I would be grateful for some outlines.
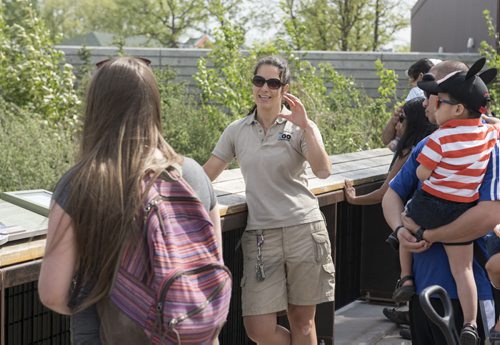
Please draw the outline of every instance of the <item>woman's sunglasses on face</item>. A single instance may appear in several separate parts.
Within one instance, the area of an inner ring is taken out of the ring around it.
[[[451,100],[442,99],[438,97],[436,99],[436,109],[438,109],[441,105],[441,104],[456,105],[460,104],[459,102]]]
[[[151,60],[147,59],[148,58],[138,57],[133,57],[133,58],[138,60],[145,64],[145,65],[149,67],[151,64]],[[112,59],[110,58],[106,58],[108,59],[105,59],[96,63],[96,67],[99,68],[106,64],[107,63]]]
[[[257,75],[253,77],[252,82],[254,86],[259,87],[263,87],[266,82],[269,88],[274,90],[278,89],[282,86],[282,82],[279,79],[275,78],[266,79],[260,76]]]

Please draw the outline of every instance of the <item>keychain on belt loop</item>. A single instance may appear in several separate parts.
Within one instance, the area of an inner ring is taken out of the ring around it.
[[[262,281],[266,278],[264,270],[264,266],[262,252],[262,247],[264,243],[264,237],[262,231],[263,230],[258,230],[257,233],[256,237],[257,251],[256,274],[256,278],[258,281]]]

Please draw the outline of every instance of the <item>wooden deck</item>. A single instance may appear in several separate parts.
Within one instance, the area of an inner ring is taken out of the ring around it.
[[[372,212],[363,213],[359,207],[346,207],[343,193],[344,179],[352,179],[355,185],[367,189],[376,187],[386,176],[393,154],[387,149],[373,150],[330,156],[334,173],[327,179],[318,179],[308,170],[309,187],[318,197],[321,208],[326,217],[331,241],[336,244],[335,253],[338,267],[336,272],[337,286],[336,300],[341,305],[359,297],[360,282],[359,277],[366,273],[358,267],[360,252],[359,237],[367,223],[372,227],[379,223],[386,223],[380,220],[380,209],[374,219]],[[213,184],[219,201],[224,235],[224,260],[233,273],[233,295],[228,321],[221,334],[221,344],[246,344],[247,340],[241,319],[239,280],[242,276],[241,256],[233,250],[243,231],[246,223],[245,185],[239,169],[225,170]],[[9,306],[7,290],[17,293],[18,287],[27,291],[22,292],[40,308],[35,286],[42,258],[44,253],[45,239],[39,236],[22,241],[17,241],[0,246],[0,345],[18,343],[11,338],[14,333],[22,334],[35,324],[28,317],[18,320],[12,320],[5,308]],[[28,229],[47,229],[47,218],[31,211],[21,209],[0,199],[0,221],[6,225],[20,225]],[[318,338],[324,340],[326,345],[333,344],[335,303],[326,303],[319,305],[317,315],[322,315],[317,322]],[[53,336],[67,337],[69,324],[67,318],[45,311],[44,318],[50,319],[51,325],[57,324],[59,334]],[[385,237],[387,230],[383,229],[382,232]],[[367,257],[366,261],[373,261],[371,257]],[[352,260],[358,260],[354,265]],[[337,239],[337,232],[341,235]]]

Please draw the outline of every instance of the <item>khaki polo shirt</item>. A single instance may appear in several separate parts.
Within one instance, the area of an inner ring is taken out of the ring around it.
[[[255,113],[235,121],[226,128],[212,153],[215,156],[228,163],[234,158],[238,160],[246,186],[246,198],[248,209],[247,230],[264,229],[281,227],[307,223],[323,219],[318,204],[317,198],[309,191],[305,172],[306,164],[305,154],[307,149],[303,130],[281,118],[278,118],[265,135],[262,127],[259,122],[255,120]],[[318,132],[317,138],[321,138],[318,128],[313,124],[313,129]]]

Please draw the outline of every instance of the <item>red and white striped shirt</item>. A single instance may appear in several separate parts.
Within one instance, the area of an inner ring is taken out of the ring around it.
[[[448,121],[428,137],[429,139],[417,158],[418,162],[432,171],[431,176],[423,182],[422,189],[430,194],[443,199],[458,202],[473,202],[479,198],[478,189],[484,177],[491,151],[495,145],[498,135],[498,130],[492,126],[483,124],[480,119],[457,119]]]

